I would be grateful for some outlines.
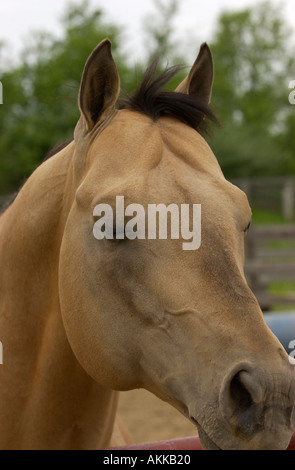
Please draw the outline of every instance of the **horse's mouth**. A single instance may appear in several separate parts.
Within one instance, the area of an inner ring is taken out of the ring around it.
[[[204,430],[199,423],[195,418],[191,417],[190,419],[196,426],[198,430],[200,441],[202,446],[204,450],[222,450],[208,435]]]

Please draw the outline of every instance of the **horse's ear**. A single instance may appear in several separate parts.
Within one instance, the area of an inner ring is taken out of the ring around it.
[[[79,94],[79,105],[81,114],[86,121],[89,132],[98,121],[103,121],[114,108],[119,93],[120,83],[119,77],[116,65],[111,54],[111,43],[109,39],[105,39],[95,48],[89,57],[85,65],[82,77]]]
[[[214,74],[213,60],[211,52],[209,46],[205,43],[203,43],[200,48],[199,54],[192,67],[188,75],[180,84],[175,91],[196,96],[203,99],[208,105],[210,103],[211,97]]]

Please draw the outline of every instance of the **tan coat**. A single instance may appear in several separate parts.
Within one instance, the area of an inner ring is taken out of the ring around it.
[[[119,77],[111,52],[110,41],[104,40],[92,53],[85,66],[79,96],[81,116],[75,130],[74,141],[43,164],[33,173],[12,204],[0,218],[0,337],[3,347],[3,362],[0,366],[0,448],[5,449],[85,449],[106,448],[110,443],[116,414],[117,391],[144,387],[172,405],[197,424],[203,448],[244,449],[284,449],[288,444],[294,425],[295,370],[279,342],[265,324],[261,310],[244,277],[243,237],[252,215],[245,194],[226,181],[215,157],[204,139],[196,130],[172,115],[165,115],[156,120],[132,109],[115,109],[119,88]],[[202,244],[197,251],[182,251],[181,240],[96,240],[93,235],[93,208],[100,202],[112,203],[119,194],[144,206],[150,203],[202,204]],[[176,92],[195,95],[208,104],[214,74],[209,46],[203,45],[192,70]]]

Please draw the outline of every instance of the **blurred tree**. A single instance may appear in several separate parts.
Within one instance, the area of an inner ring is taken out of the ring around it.
[[[154,0],[154,5],[155,9],[154,13],[150,13],[145,19],[144,24],[144,31],[146,38],[145,44],[147,45],[148,62],[156,53],[160,53],[164,58],[175,53],[176,45],[173,38],[174,24],[179,8],[179,0]]]
[[[35,169],[50,148],[72,137],[74,127],[79,116],[77,98],[82,71],[86,60],[93,48],[105,37],[109,37],[112,42],[113,53],[120,72],[121,80],[129,85],[128,80],[131,75],[120,50],[120,34],[118,28],[114,25],[105,24],[101,10],[91,8],[88,1],[83,0],[81,4],[74,3],[69,5],[62,19],[64,30],[64,35],[61,39],[57,39],[47,32],[35,33],[26,45],[22,54],[22,64],[2,74],[1,79],[4,91],[4,104],[0,106],[1,137],[0,144],[0,192],[8,192],[12,190]]]
[[[281,10],[267,1],[250,9],[222,14],[219,19],[215,36],[211,44],[215,65],[215,78],[212,104],[218,115],[224,130],[216,132],[210,143],[218,158],[227,177],[246,175],[276,175],[294,172],[295,154],[291,155],[287,145],[282,143],[290,136],[290,126],[294,119],[289,116],[295,111],[288,102],[287,77],[295,75],[295,59],[291,45],[291,34],[283,18]]]
[[[179,7],[179,0],[154,0],[154,11],[146,19],[144,24],[146,53],[138,67],[138,73],[134,74],[134,68],[123,54],[121,46],[121,32],[118,26],[106,23],[101,10],[92,8],[87,0],[69,5],[62,19],[64,33],[60,40],[46,32],[32,35],[22,54],[21,66],[8,67],[1,76],[4,92],[4,105],[0,106],[1,135],[0,146],[0,192],[5,193],[14,190],[36,167],[50,148],[60,142],[72,137],[74,127],[79,115],[77,97],[82,70],[86,59],[96,44],[106,37],[112,39],[113,53],[119,70],[122,88],[133,92],[136,81],[156,52],[161,52],[163,60],[159,62],[160,70],[168,64],[183,63],[185,55],[180,56],[174,34],[174,29]],[[227,177],[257,175],[295,174],[295,106],[290,105],[288,84],[291,79],[295,79],[295,59],[290,35],[281,11],[268,2],[242,11],[224,13],[220,16],[211,46],[215,64],[215,77],[212,106],[216,111],[222,125],[209,140]],[[189,70],[185,69],[170,82],[169,89],[173,90]]]
[[[285,128],[284,132],[279,135],[278,139],[280,147],[286,156],[285,167],[285,174],[295,175],[295,115],[295,105],[293,105],[292,110],[287,116],[285,123]]]
[[[169,90],[174,90],[183,79],[189,70],[183,60],[183,56],[179,51],[179,45],[175,38],[175,26],[180,6],[180,0],[154,0],[154,11],[148,14],[144,20],[143,25],[144,42],[146,46],[146,57],[140,65],[140,76],[153,59],[158,55],[159,59],[157,74],[173,64],[183,67],[171,80],[165,88]]]

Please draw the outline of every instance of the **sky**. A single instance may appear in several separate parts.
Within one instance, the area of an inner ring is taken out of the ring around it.
[[[4,50],[11,60],[15,59],[19,55],[23,45],[32,31],[37,30],[50,31],[57,35],[62,33],[59,21],[61,15],[69,1],[65,0],[0,0],[0,41],[4,41],[8,47]],[[205,41],[209,43],[218,17],[221,11],[228,10],[236,10],[257,4],[257,0],[180,0],[180,6],[175,27],[175,35],[189,49],[193,49],[193,55],[197,51],[201,42]],[[124,49],[128,48],[129,57],[136,62],[136,58],[144,51],[144,38],[142,33],[143,19],[149,14],[155,11],[154,0],[90,0],[91,4],[102,9],[107,20],[124,27]],[[273,0],[274,4],[282,6],[287,19],[295,31],[295,0]],[[197,45],[188,43],[191,37],[196,38]],[[0,65],[2,52],[0,48]]]

